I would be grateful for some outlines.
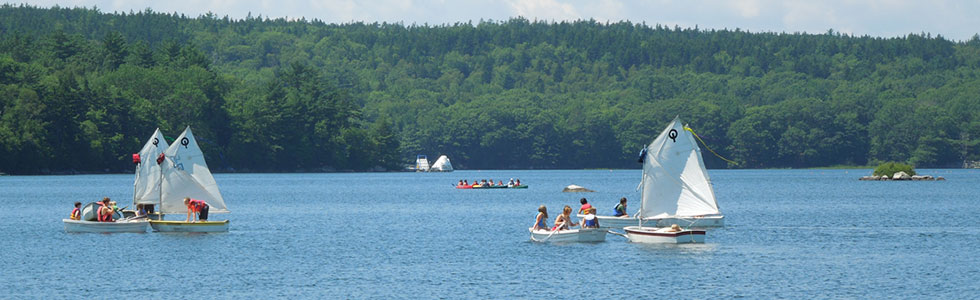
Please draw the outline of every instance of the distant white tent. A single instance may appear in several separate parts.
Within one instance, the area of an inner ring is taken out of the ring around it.
[[[430,171],[435,172],[451,172],[454,170],[452,165],[449,159],[446,155],[441,155],[433,164],[430,169]]]

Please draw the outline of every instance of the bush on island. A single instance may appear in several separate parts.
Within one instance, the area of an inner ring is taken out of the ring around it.
[[[879,165],[874,171],[873,176],[885,176],[892,177],[894,173],[903,172],[911,176],[916,174],[913,167],[910,165],[905,164],[896,162],[886,162]]]

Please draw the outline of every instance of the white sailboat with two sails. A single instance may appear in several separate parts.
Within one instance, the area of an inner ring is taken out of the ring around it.
[[[166,232],[228,232],[229,220],[192,222],[172,220],[165,220],[164,215],[173,215],[186,216],[188,208],[184,205],[184,198],[202,200],[210,206],[209,213],[229,213],[227,207],[215,181],[205,161],[204,156],[189,126],[174,140],[174,144],[168,146],[158,129],[140,152],[142,159],[137,171],[134,190],[134,206],[155,207],[156,211],[151,213],[150,225],[155,231]]]

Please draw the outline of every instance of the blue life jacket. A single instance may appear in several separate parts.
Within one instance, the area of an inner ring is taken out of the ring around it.
[[[586,227],[597,227],[596,220],[597,219],[593,219],[591,220],[584,220],[583,225]]]
[[[614,216],[621,216],[626,215],[625,208],[623,208],[621,204],[618,204],[614,209]]]

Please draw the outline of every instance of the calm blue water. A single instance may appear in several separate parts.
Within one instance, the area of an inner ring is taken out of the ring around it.
[[[865,182],[856,180],[870,170],[709,170],[728,227],[708,231],[706,245],[646,245],[625,243],[625,239],[611,234],[603,244],[531,244],[527,231],[539,205],[546,204],[553,216],[562,205],[576,206],[582,195],[608,214],[619,197],[629,197],[632,211],[637,205],[639,170],[591,171],[461,171],[445,174],[385,173],[325,174],[216,174],[217,180],[232,213],[211,218],[232,220],[229,234],[65,234],[61,220],[69,215],[72,201],[94,201],[106,195],[123,203],[132,197],[132,175],[0,177],[0,240],[1,298],[113,297],[178,298],[282,297],[361,298],[657,298],[856,298],[879,297],[920,298],[980,298],[980,202],[980,170],[923,170],[919,173],[946,176],[946,182]],[[506,179],[515,176],[531,186],[526,190],[455,190],[450,185],[461,179]],[[590,194],[566,194],[559,191],[570,183],[598,190]]]

